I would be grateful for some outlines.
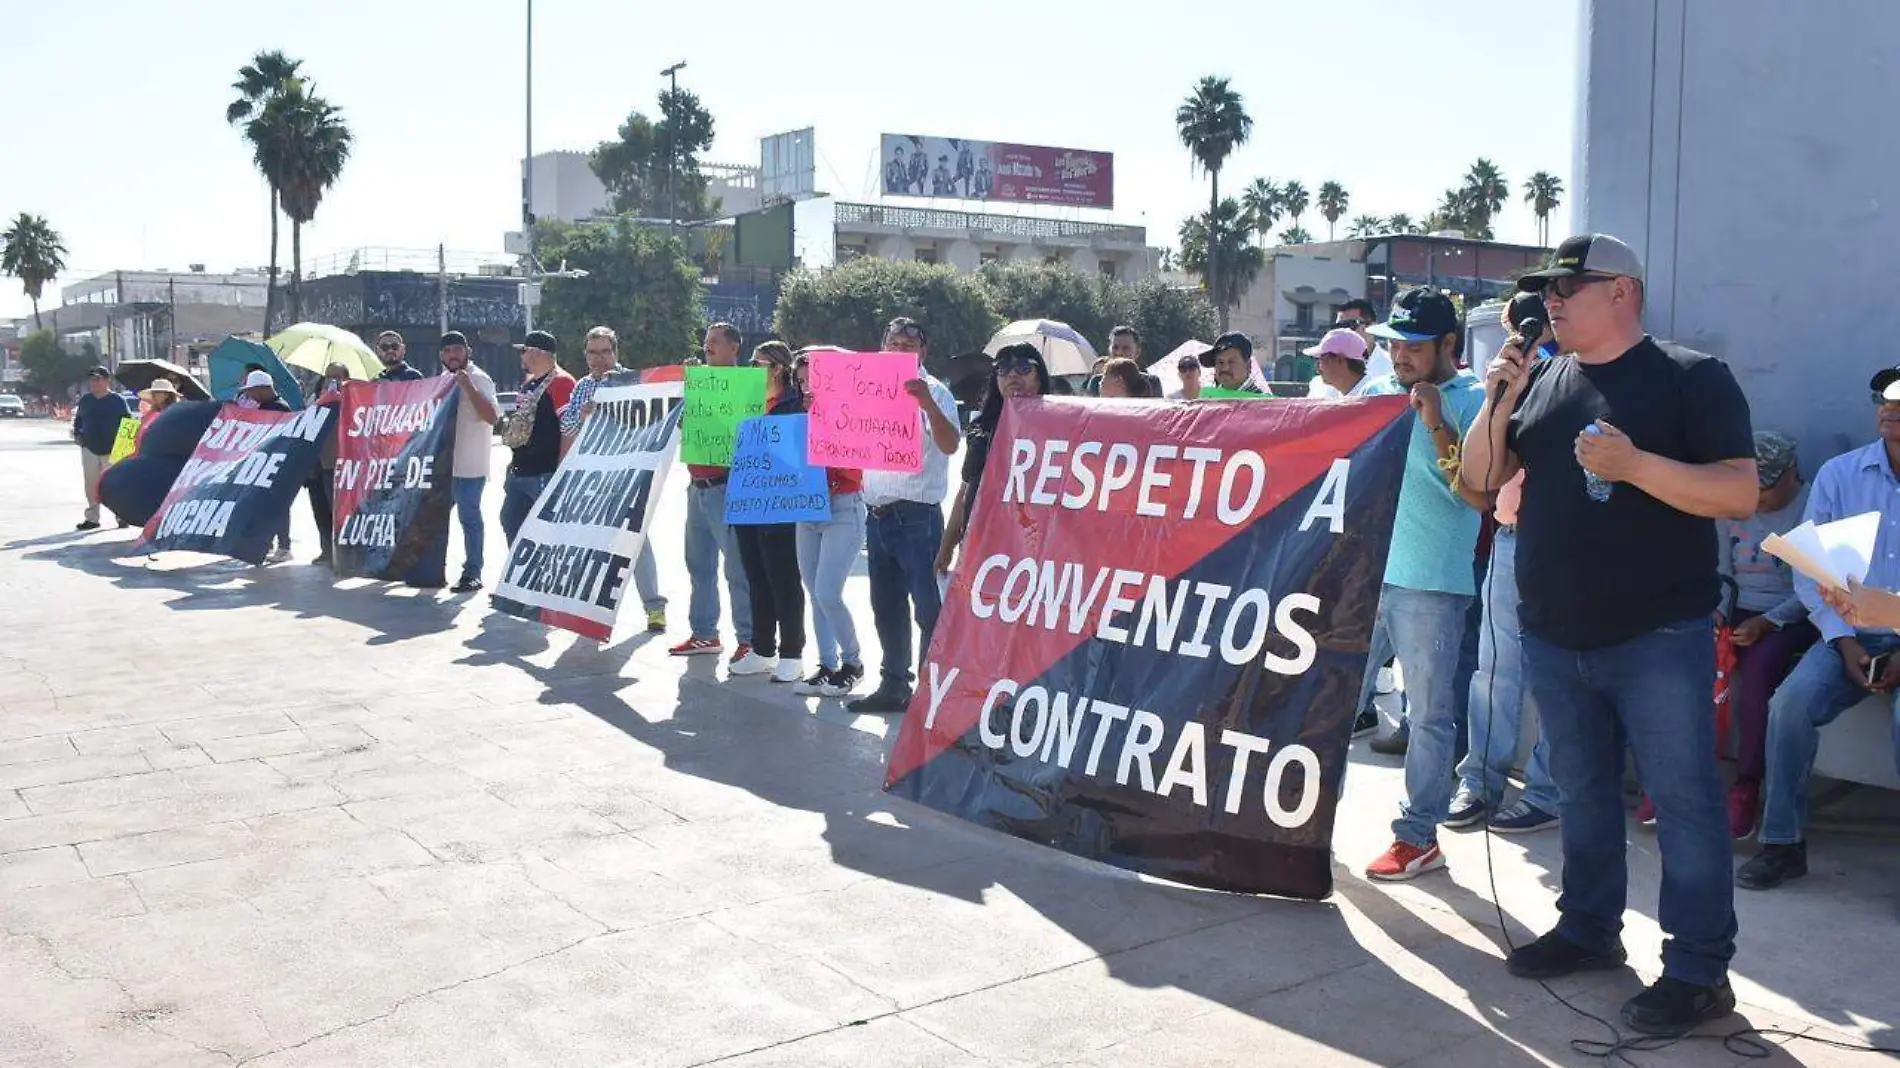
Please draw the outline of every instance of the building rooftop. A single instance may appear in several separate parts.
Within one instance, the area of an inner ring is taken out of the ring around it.
[[[980,232],[1024,238],[1101,238],[1111,241],[1146,244],[1146,227],[1121,224],[1032,216],[1024,216],[863,203],[839,202],[836,206],[837,226],[885,226],[905,230],[925,229]]]

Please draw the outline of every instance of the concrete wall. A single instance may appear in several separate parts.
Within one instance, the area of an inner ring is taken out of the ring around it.
[[[1617,234],[1639,250],[1649,270],[1648,325],[1652,333],[1725,358],[1749,395],[1757,428],[1783,429],[1801,441],[1803,470],[1874,435],[1865,384],[1874,370],[1897,362],[1885,298],[1892,250],[1900,243],[1900,215],[1887,206],[1900,165],[1900,142],[1886,134],[1900,85],[1892,44],[1900,32],[1900,4],[1887,0],[1839,0],[1791,5],[1782,0],[1590,0],[1582,6],[1573,214],[1579,229]]]

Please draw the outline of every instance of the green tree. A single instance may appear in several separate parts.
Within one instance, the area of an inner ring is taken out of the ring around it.
[[[21,212],[0,237],[0,272],[18,278],[32,304],[36,331],[42,326],[39,302],[46,284],[54,280],[65,267],[66,250],[60,237],[43,217]]]
[[[1106,347],[1107,334],[1117,323],[1111,281],[1098,277],[1090,277],[1065,266],[1030,263],[993,263],[985,265],[978,273],[989,294],[992,308],[1006,321],[1045,318],[1067,323],[1099,348]]]
[[[1317,200],[1318,205],[1328,224],[1328,239],[1333,240],[1336,222],[1347,212],[1350,201],[1350,194],[1338,182],[1328,181],[1321,186]]]
[[[1537,221],[1537,238],[1540,245],[1549,246],[1548,217],[1561,203],[1564,189],[1561,179],[1546,171],[1538,171],[1524,183],[1524,201],[1530,204]]]
[[[1241,198],[1242,206],[1263,246],[1270,237],[1272,228],[1281,215],[1282,189],[1272,179],[1256,178],[1246,187]]]
[[[1310,205],[1309,194],[1304,185],[1296,180],[1289,180],[1283,188],[1282,205],[1288,218],[1292,221],[1294,228],[1300,228],[1300,218]]]
[[[1349,225],[1348,237],[1354,239],[1363,239],[1377,236],[1388,231],[1387,223],[1379,217],[1367,214],[1363,214],[1352,219]]]
[[[1218,333],[1218,316],[1205,294],[1196,288],[1170,285],[1159,279],[1151,278],[1135,284],[1115,283],[1109,289],[1117,304],[1115,320],[1133,326],[1141,336],[1142,362],[1144,367],[1192,339],[1211,341]]]
[[[85,380],[96,359],[82,354],[69,354],[60,348],[51,330],[39,329],[25,338],[22,344],[20,358],[23,370],[22,388],[29,392],[62,401],[70,397],[74,388]]]
[[[714,139],[714,120],[694,92],[668,89],[659,93],[660,120],[657,124],[637,109],[618,128],[616,140],[602,141],[591,154],[590,165],[610,193],[612,212],[644,218],[677,218],[688,222],[709,218],[720,209],[716,198],[707,198],[708,181],[700,170],[700,155],[710,148]],[[668,154],[673,156],[672,188],[669,200]]]
[[[701,277],[683,242],[661,230],[637,225],[627,218],[608,222],[572,224],[551,220],[537,223],[536,246],[544,259],[587,271],[587,277],[547,279],[536,321],[561,339],[560,363],[576,373],[585,371],[584,334],[598,324],[614,328],[618,337],[621,364],[638,369],[675,363],[696,350],[703,327]]]
[[[1439,203],[1424,221],[1424,232],[1431,233],[1447,230],[1461,231],[1472,237],[1480,237],[1470,204],[1463,189],[1449,189],[1442,193]]]
[[[1208,217],[1219,217],[1223,202],[1219,194],[1219,173],[1234,149],[1250,140],[1254,120],[1246,113],[1241,94],[1231,88],[1228,79],[1209,76],[1202,79],[1176,112],[1177,136],[1194,160],[1210,177],[1210,205]],[[1208,273],[1204,275],[1211,293],[1227,292],[1234,287],[1221,286],[1218,275],[1224,265],[1221,258],[1217,256],[1203,263]],[[1229,304],[1215,299],[1222,329],[1226,327]]]
[[[1265,252],[1250,242],[1251,227],[1237,201],[1229,198],[1220,202],[1213,212],[1195,215],[1184,222],[1179,232],[1182,265],[1189,271],[1200,275],[1219,316],[1219,328],[1224,331],[1227,326],[1226,310],[1238,303],[1265,264]]]
[[[269,284],[267,288],[264,329],[269,331],[275,301],[279,250],[279,204],[282,175],[273,172],[267,164],[275,161],[277,155],[266,146],[282,138],[282,131],[275,128],[282,115],[281,111],[274,114],[269,121],[263,121],[266,108],[303,82],[298,73],[302,61],[289,59],[282,51],[258,52],[252,63],[240,68],[238,79],[230,87],[239,95],[227,106],[226,123],[242,128],[246,141],[252,146],[254,163],[266,179],[269,192],[270,242],[269,263]]]
[[[1294,225],[1282,231],[1279,236],[1279,244],[1284,245],[1299,245],[1313,243],[1314,239],[1312,235],[1302,227]]]
[[[1400,213],[1390,216],[1386,221],[1385,226],[1392,234],[1421,234],[1427,232],[1424,226],[1407,214]]]
[[[1509,185],[1500,169],[1490,159],[1480,157],[1467,171],[1459,192],[1466,209],[1466,228],[1473,236],[1489,240],[1492,236],[1492,221],[1501,210],[1510,193]]]
[[[313,84],[300,80],[269,101],[254,124],[258,126],[264,171],[278,177],[278,197],[285,215],[291,220],[293,266],[290,291],[291,321],[302,321],[301,284],[301,228],[312,220],[325,194],[338,179],[351,151],[354,136],[342,119],[341,109],[315,94]]]
[[[825,270],[788,274],[782,286],[774,320],[775,331],[791,346],[829,344],[862,351],[874,351],[882,344],[882,330],[892,317],[909,316],[924,324],[931,338],[928,368],[941,376],[954,356],[981,349],[1004,321],[992,306],[988,290],[979,276],[959,273],[953,267],[861,257]]]

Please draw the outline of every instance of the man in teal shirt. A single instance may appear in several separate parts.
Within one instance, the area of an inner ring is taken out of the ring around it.
[[[1445,466],[1484,401],[1481,383],[1456,369],[1461,329],[1459,313],[1449,297],[1435,290],[1417,287],[1399,295],[1386,322],[1369,331],[1388,341],[1395,372],[1366,388],[1366,395],[1409,395],[1415,417],[1375,625],[1394,649],[1404,677],[1411,731],[1405,766],[1406,797],[1394,822],[1394,844],[1367,868],[1368,877],[1387,881],[1408,880],[1445,864],[1436,840],[1438,826],[1447,816],[1454,785],[1457,738],[1455,680],[1467,613],[1475,593],[1474,557],[1481,516],[1458,495]],[[1364,691],[1370,687],[1378,665],[1369,663]],[[1370,693],[1362,692],[1360,708]]]

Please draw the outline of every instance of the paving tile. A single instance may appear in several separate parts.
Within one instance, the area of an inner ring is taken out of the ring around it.
[[[62,758],[0,766],[0,789],[27,790],[32,788],[139,774],[153,770],[152,766],[141,754],[83,757],[68,755]]]
[[[264,734],[293,728],[297,725],[285,714],[278,712],[259,712],[188,720],[163,725],[163,733],[175,743],[203,743],[208,741]]]
[[[0,855],[0,893],[84,881],[92,876],[72,846],[55,846],[42,849],[17,852]]]
[[[77,751],[65,735],[52,735],[43,737],[0,743],[0,766],[30,763],[68,758],[77,755]]]

